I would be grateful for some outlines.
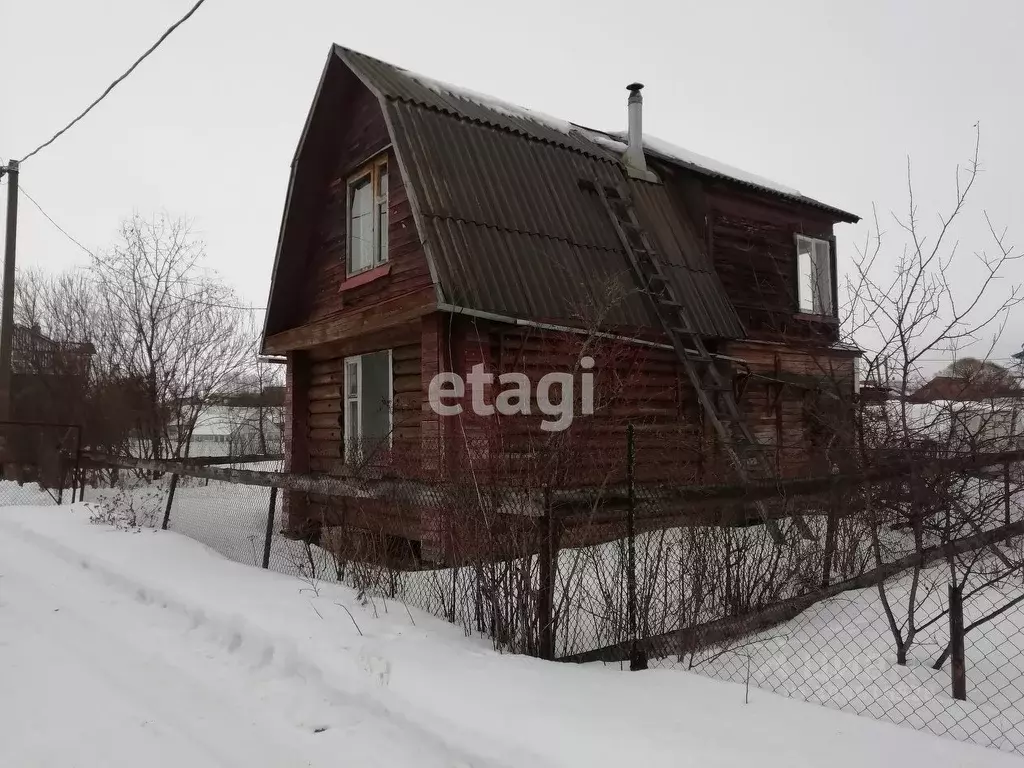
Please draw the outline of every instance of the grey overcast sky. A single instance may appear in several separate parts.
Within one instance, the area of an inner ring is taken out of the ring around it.
[[[873,202],[884,212],[906,206],[906,157],[913,160],[919,211],[929,224],[953,196],[954,166],[971,155],[974,123],[981,122],[983,172],[970,210],[957,233],[966,251],[988,248],[982,210],[1024,247],[1024,144],[1021,140],[1024,6],[1020,0],[696,1],[520,0],[514,3],[456,0],[369,2],[209,0],[82,123],[23,166],[22,186],[70,233],[91,250],[111,244],[120,220],[134,210],[188,215],[207,244],[210,264],[226,277],[247,304],[265,305],[290,161],[331,42],[336,42],[433,77],[601,129],[625,128],[627,82],[645,82],[645,129],[663,139],[793,186],[802,192],[869,218]],[[21,157],[73,117],[184,12],[194,0],[0,0],[0,158]],[[19,229],[19,263],[62,268],[87,259],[25,200]],[[865,224],[838,226],[840,262],[868,232]],[[1014,318],[993,356],[1005,356],[1020,349],[1024,328]],[[978,275],[965,260],[956,273],[965,285]],[[1000,289],[1021,281],[1024,269],[1016,268]],[[892,251],[902,247],[889,223]]]

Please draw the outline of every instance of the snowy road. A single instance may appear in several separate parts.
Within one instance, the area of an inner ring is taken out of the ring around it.
[[[1019,764],[1019,757],[947,740],[756,691],[746,705],[743,687],[676,672],[625,673],[598,666],[557,665],[493,653],[485,640],[464,637],[458,628],[391,602],[362,603],[354,592],[334,583],[311,583],[233,563],[180,534],[155,531],[128,532],[90,523],[87,504],[69,508],[0,508],[0,768],[181,768],[399,767],[552,768],[620,768],[624,765],[795,768],[928,765],[932,768],[997,768]]]
[[[0,524],[0,683],[4,692],[3,732],[17,735],[13,751],[10,738],[0,739],[0,766],[136,766],[143,755],[147,767],[268,766],[334,765],[342,753],[348,765],[371,766],[488,764],[462,755],[385,712],[375,714],[372,702],[347,703],[343,695],[330,702],[317,685],[306,685],[300,668],[273,669],[270,646],[257,661],[233,658],[242,635],[224,644],[204,637],[202,614],[184,615],[145,590],[118,578],[26,531]],[[339,752],[339,722],[348,726]],[[304,720],[303,714],[320,709],[320,719]]]
[[[11,764],[116,764],[143,753],[153,754],[152,765],[222,766],[248,764],[286,765],[290,757],[279,737],[277,723],[198,672],[150,649],[158,647],[163,629],[151,624],[151,616],[137,622],[140,629],[127,635],[119,630],[141,609],[118,596],[99,606],[92,602],[81,608],[73,585],[77,575],[57,560],[29,552],[8,540],[0,544],[0,560],[4,565],[4,621],[25,628],[4,644],[0,677],[19,691],[18,706],[9,711],[6,726],[23,734],[22,753],[7,756]],[[54,721],[63,725],[55,741]]]

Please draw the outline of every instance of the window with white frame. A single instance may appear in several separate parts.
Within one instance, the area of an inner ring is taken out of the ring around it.
[[[372,456],[374,452],[391,446],[393,387],[391,350],[384,350],[345,358],[344,393],[344,409],[345,461],[356,461]]]
[[[371,162],[349,180],[347,190],[348,231],[347,274],[352,275],[385,263],[388,258],[388,164],[385,156]]]
[[[832,316],[836,314],[835,305],[834,261],[830,241],[801,235],[796,235],[798,278],[798,299],[799,311],[809,314]]]

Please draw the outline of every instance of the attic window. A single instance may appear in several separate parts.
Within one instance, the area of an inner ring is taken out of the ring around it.
[[[349,179],[347,190],[348,231],[347,274],[352,275],[379,266],[388,260],[388,168],[387,157],[372,161]]]
[[[797,275],[798,281],[797,292],[799,312],[825,316],[836,316],[836,291],[834,253],[828,240],[813,238],[799,234],[795,236],[797,253]]]

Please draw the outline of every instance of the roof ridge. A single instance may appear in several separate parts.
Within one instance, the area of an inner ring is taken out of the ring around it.
[[[532,133],[513,126],[499,124],[482,118],[470,116],[463,113],[432,104],[410,97],[384,95],[385,99],[392,102],[399,102],[451,117],[468,123],[519,136],[529,140],[552,145],[614,165],[620,165],[615,155],[608,150],[593,142],[584,134],[574,132],[567,135],[587,143],[586,148],[559,141]]]
[[[373,83],[379,96],[389,101],[410,104],[481,125],[485,125],[541,142],[572,150],[583,155],[620,163],[610,144],[622,145],[621,137],[612,132],[594,129],[523,106],[507,100],[430,77],[351,49],[335,44],[335,52],[369,84]],[[705,176],[723,179],[794,202],[824,210],[845,221],[860,221],[855,215],[805,195],[798,190],[674,144],[647,133],[644,137],[644,151],[653,160],[680,167]]]

